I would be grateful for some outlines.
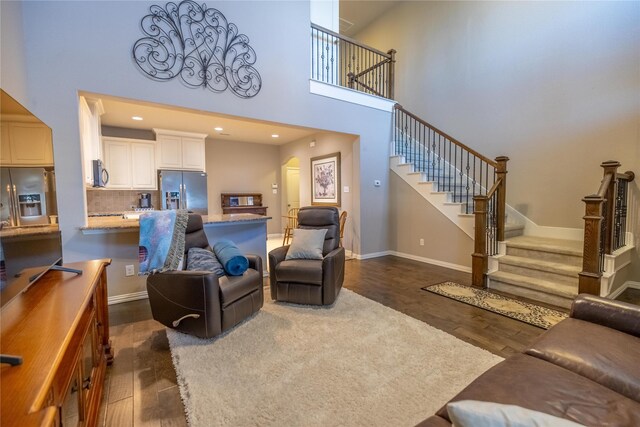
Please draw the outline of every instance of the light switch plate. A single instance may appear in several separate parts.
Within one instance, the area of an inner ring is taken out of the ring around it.
[[[349,186],[344,186],[343,191],[345,193],[349,193],[350,191],[350,190]]]
[[[134,265],[126,265],[125,268],[125,276],[132,276],[135,274]]]
[[[278,190],[276,189],[272,189],[272,193],[275,194],[279,193],[278,192]]]

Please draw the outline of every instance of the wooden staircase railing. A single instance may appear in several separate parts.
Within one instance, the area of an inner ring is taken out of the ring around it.
[[[394,78],[395,56],[396,51],[392,49],[385,53],[355,40],[312,23],[311,28],[311,79],[334,85],[345,87],[366,93],[390,99],[394,99]]]
[[[620,163],[616,161],[606,161],[601,164],[604,174],[599,190],[596,194],[586,196],[582,199],[585,203],[585,219],[583,261],[583,268],[579,275],[579,292],[599,295],[602,274],[604,269],[604,262],[605,254],[609,255],[626,244],[626,222],[628,198],[628,184],[634,180],[635,176],[633,172],[617,173]]]
[[[474,252],[472,256],[472,286],[486,288],[486,278],[488,271],[488,257],[498,253],[498,242],[504,241],[505,237],[506,195],[506,181],[508,156],[496,157],[496,181],[487,194],[474,196],[475,229],[474,234]]]
[[[400,105],[396,103],[394,113],[394,143],[392,154],[403,156],[407,162],[412,163],[416,172],[422,172],[428,181],[433,181],[438,190],[451,193],[453,202],[462,202],[465,214],[475,213],[475,244],[472,256],[472,282],[474,286],[485,287],[488,262],[488,256],[497,254],[498,246],[497,241],[504,241],[505,227],[506,195],[506,181],[508,157],[502,156],[493,160],[481,154],[406,110]]]

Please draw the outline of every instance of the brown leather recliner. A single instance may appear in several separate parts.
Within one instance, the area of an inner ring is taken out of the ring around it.
[[[323,260],[309,260],[305,259],[285,260],[289,246],[285,246],[272,250],[269,254],[270,280],[271,296],[273,300],[302,304],[321,305],[329,305],[334,303],[344,281],[345,251],[343,247],[339,247],[340,237],[340,228],[338,210],[334,207],[302,207],[298,213],[298,228],[305,229],[327,229],[323,250]]]
[[[168,327],[182,332],[204,338],[214,337],[230,329],[259,310],[263,305],[263,279],[262,258],[254,255],[246,255],[249,261],[249,269],[241,276],[225,276],[219,277],[214,273],[203,271],[172,271],[153,274],[147,277],[147,290],[153,318]],[[185,252],[183,265],[187,266],[187,254],[191,247],[210,248],[204,229],[201,216],[190,213],[185,238]]]

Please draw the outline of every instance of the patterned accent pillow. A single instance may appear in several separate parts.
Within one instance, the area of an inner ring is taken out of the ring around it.
[[[188,250],[187,262],[187,266],[186,270],[193,271],[208,271],[214,273],[219,277],[224,276],[225,274],[225,270],[218,260],[215,254],[211,251],[207,249],[197,248],[192,248]]]

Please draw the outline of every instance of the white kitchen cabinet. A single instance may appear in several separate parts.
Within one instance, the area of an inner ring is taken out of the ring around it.
[[[205,159],[205,142],[206,134],[199,134],[184,132],[159,129],[154,129],[157,141],[157,147],[156,156],[158,169],[190,170],[205,171],[206,166]]]
[[[25,166],[51,166],[54,164],[53,157],[53,149],[50,128],[41,123],[21,122],[3,122],[1,132],[0,162],[2,165]]]
[[[11,150],[9,140],[9,127],[7,123],[0,123],[0,165],[11,164]]]
[[[105,138],[103,141],[104,147],[104,166],[109,175],[109,179],[106,185],[107,189],[131,189],[131,147],[129,142]]]
[[[157,165],[159,169],[182,169],[182,138],[180,137],[168,135],[163,135],[161,136],[157,136]]]
[[[157,189],[157,182],[155,162],[155,143],[151,142],[121,138],[104,137],[103,140],[104,149],[105,167],[109,174],[109,181],[106,186],[106,189],[128,189],[153,190]]]
[[[79,99],[79,113],[80,135],[83,163],[83,173],[85,184],[91,186],[93,185],[93,160],[104,160],[102,148],[101,129],[101,120],[100,116],[104,113],[104,108],[100,99],[88,98],[81,96]]]
[[[155,164],[155,143],[133,142],[131,144],[131,187],[134,189],[157,189],[157,176]]]

